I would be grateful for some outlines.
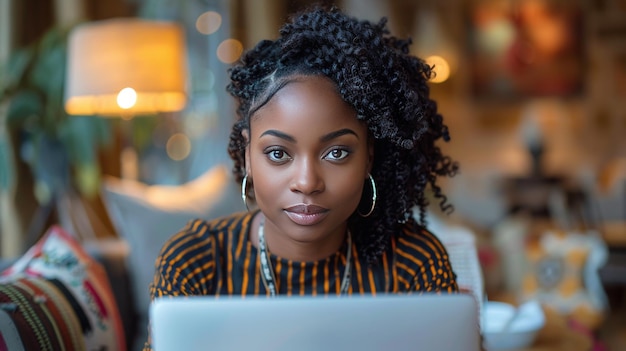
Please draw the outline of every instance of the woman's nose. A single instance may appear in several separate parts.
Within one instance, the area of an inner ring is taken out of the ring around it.
[[[291,184],[291,191],[298,192],[305,194],[310,194],[323,191],[325,187],[325,184],[323,176],[319,169],[320,165],[314,160],[307,158],[302,158],[299,162],[295,162],[294,165],[293,176]]]

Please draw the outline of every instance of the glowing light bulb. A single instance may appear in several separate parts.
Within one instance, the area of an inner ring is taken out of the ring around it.
[[[135,90],[132,88],[128,87],[123,89],[118,93],[117,98],[117,103],[120,108],[125,109],[129,109],[136,105],[137,99],[137,94]]]

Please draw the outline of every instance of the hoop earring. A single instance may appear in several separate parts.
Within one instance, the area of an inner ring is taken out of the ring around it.
[[[368,174],[372,189],[372,204],[370,210],[365,214],[360,213],[357,209],[357,213],[362,217],[365,218],[370,216],[373,212],[375,208],[377,197],[377,193],[375,181],[370,173],[368,173]]]
[[[247,203],[247,181],[248,175],[246,174],[242,180],[241,189],[241,198],[248,212],[250,211],[250,210]]]

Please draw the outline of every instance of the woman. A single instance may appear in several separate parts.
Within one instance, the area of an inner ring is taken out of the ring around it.
[[[422,226],[428,201],[425,192],[429,185],[442,210],[451,209],[437,184],[437,176],[452,176],[458,167],[434,145],[438,139],[449,140],[448,132],[429,93],[427,82],[433,71],[421,60],[408,54],[409,42],[390,36],[383,20],[377,24],[354,19],[336,9],[317,8],[296,16],[281,29],[279,38],[274,41],[263,41],[243,56],[241,63],[231,69],[231,83],[227,90],[239,101],[238,120],[233,127],[228,150],[234,161],[234,174],[242,183],[242,198],[248,207],[256,204],[257,209],[214,220],[194,220],[165,244],[159,258],[151,294],[153,298],[168,295],[292,295],[361,294],[423,292],[456,292],[458,288],[446,251],[437,238]],[[415,206],[419,209],[419,225],[412,216]]]

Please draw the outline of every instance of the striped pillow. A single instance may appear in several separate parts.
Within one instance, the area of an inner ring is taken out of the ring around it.
[[[115,302],[107,276],[101,265],[88,255],[72,237],[57,226],[53,226],[35,245],[10,267],[0,274],[0,351],[17,350],[126,350],[121,320]]]

